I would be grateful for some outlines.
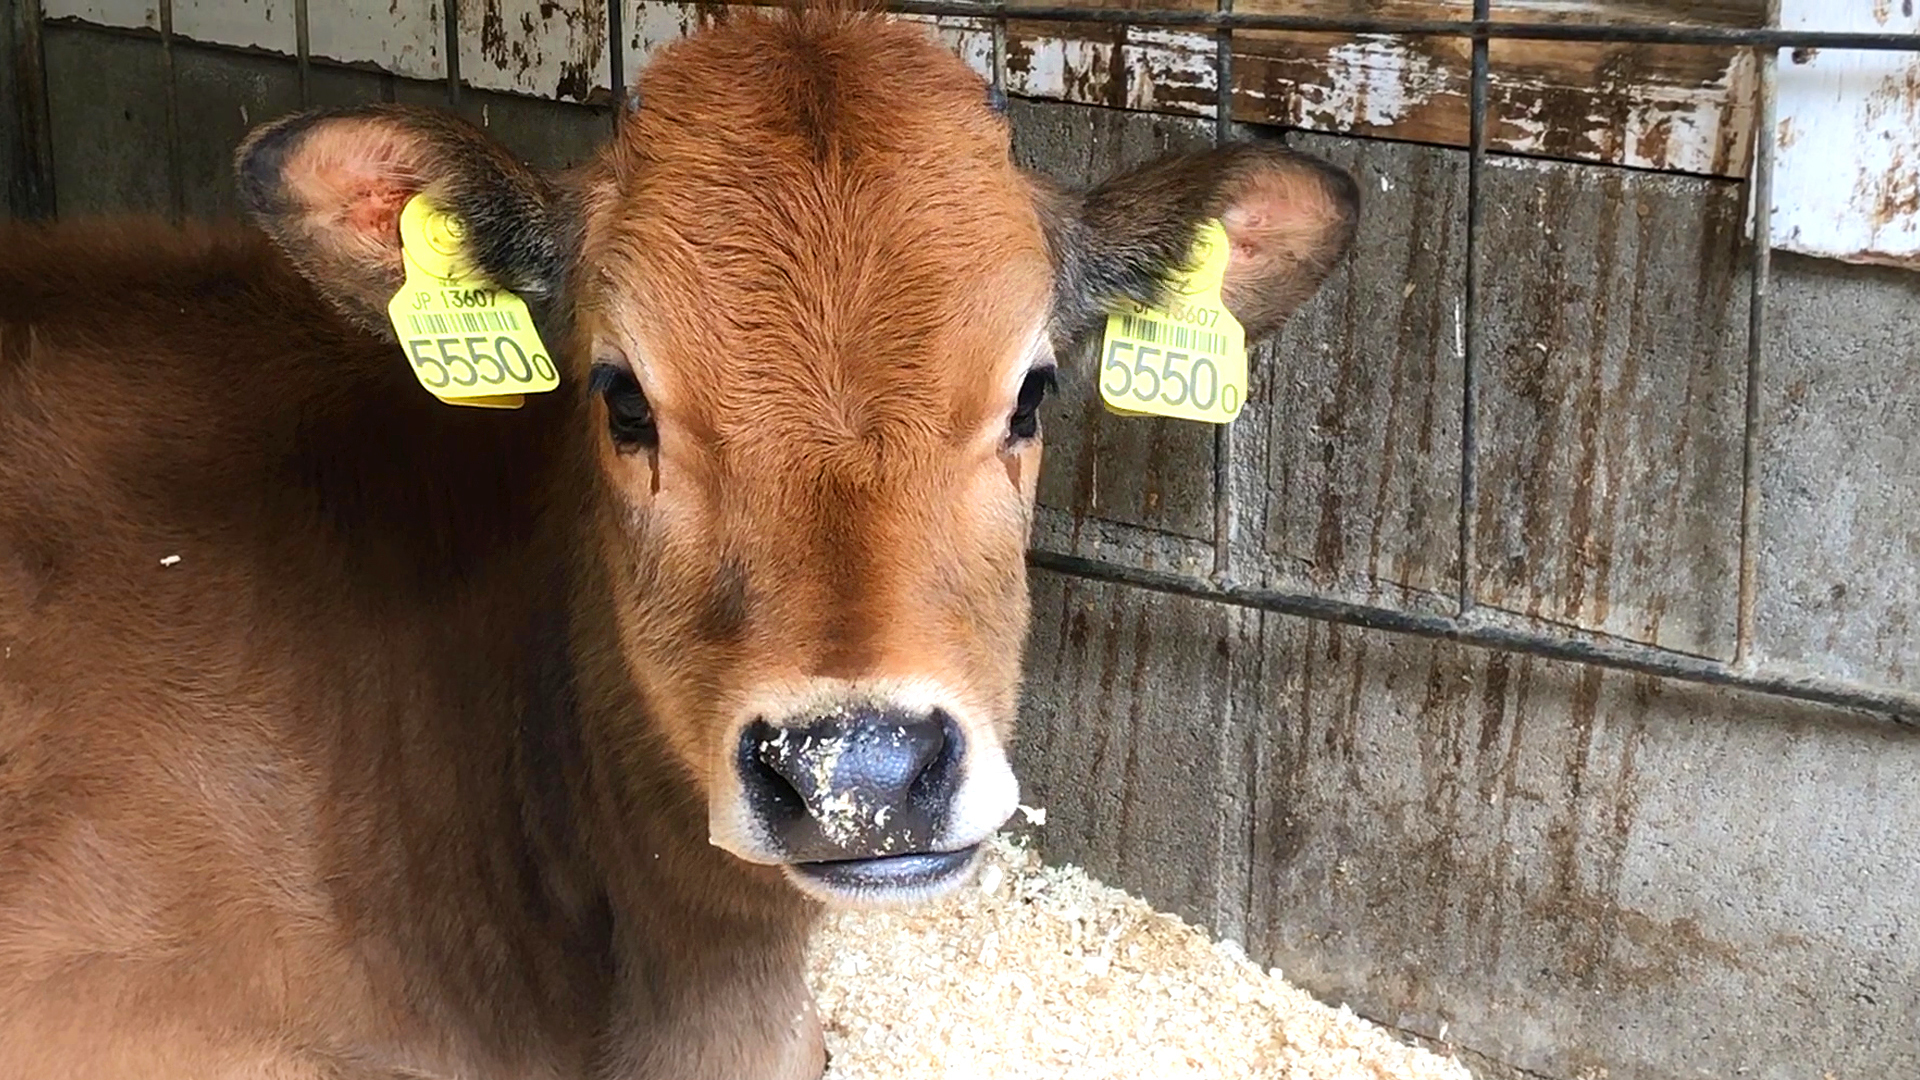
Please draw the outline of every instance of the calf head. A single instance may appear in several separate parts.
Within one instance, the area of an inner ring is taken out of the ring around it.
[[[981,842],[1015,811],[1018,789],[1007,758],[1028,615],[1024,560],[1041,451],[1041,409],[1062,354],[1125,298],[1156,302],[1207,218],[1221,218],[1232,244],[1224,297],[1257,342],[1315,289],[1351,239],[1357,195],[1345,173],[1264,142],[1172,155],[1083,191],[1062,188],[1015,165],[1007,125],[980,78],[916,27],[863,15],[787,14],[736,18],[662,50],[637,83],[636,106],[595,160],[566,176],[537,176],[464,122],[391,105],[290,117],[253,133],[238,158],[248,209],[322,291],[370,333],[387,334],[383,307],[402,282],[397,216],[408,196],[425,191],[464,219],[477,264],[532,303],[567,360],[561,393],[582,395],[573,437],[590,442],[600,499],[580,531],[598,546],[626,672],[645,707],[632,721],[634,745],[665,745],[707,798],[711,842],[748,862],[779,865],[800,889],[831,902],[878,902],[936,895],[963,879]]]

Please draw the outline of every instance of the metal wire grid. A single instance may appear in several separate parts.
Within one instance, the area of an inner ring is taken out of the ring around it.
[[[1778,28],[1779,0],[1769,0],[1764,26],[1753,28],[1492,21],[1490,0],[1475,0],[1471,21],[1331,17],[1235,12],[1232,0],[1217,0],[1213,11],[1099,8],[1018,4],[997,0],[889,0],[891,13],[988,19],[992,29],[991,81],[997,94],[1005,94],[1007,20],[1214,30],[1216,42],[1215,140],[1232,135],[1232,34],[1240,29],[1416,37],[1463,37],[1471,40],[1465,278],[1463,288],[1463,368],[1457,529],[1459,585],[1454,615],[1438,615],[1345,601],[1305,591],[1240,584],[1233,573],[1235,507],[1231,426],[1215,428],[1214,574],[1204,578],[1044,551],[1031,552],[1029,564],[1047,570],[1228,605],[1869,712],[1907,724],[1920,724],[1920,693],[1768,670],[1753,660],[1759,407],[1771,262],[1770,235],[1778,50],[1806,48],[1920,52],[1920,34],[1792,31]],[[1476,586],[1479,372],[1482,356],[1481,267],[1482,189],[1486,152],[1490,43],[1491,39],[1712,46],[1754,49],[1758,63],[1754,141],[1747,184],[1755,241],[1751,243],[1735,654],[1731,663],[1598,635],[1554,634],[1502,624],[1476,615]],[[51,215],[53,194],[38,0],[22,0],[16,12],[16,63],[22,124],[27,143],[26,201],[30,215]],[[171,206],[176,218],[182,214],[178,108],[173,75],[173,1],[158,0]],[[461,100],[459,0],[445,0],[446,98],[456,108]],[[309,0],[295,0],[298,85],[302,106],[311,105]],[[608,0],[609,74],[618,98],[626,86],[621,0]],[[763,5],[774,0],[724,0],[728,3]]]

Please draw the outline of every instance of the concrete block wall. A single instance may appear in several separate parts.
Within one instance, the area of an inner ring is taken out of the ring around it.
[[[1920,1076],[1920,734],[1883,719],[1231,607],[1038,571],[1019,766],[1048,856],[1078,863],[1236,941],[1324,997],[1462,1052],[1487,1076],[1892,1080]],[[1619,169],[1501,160],[1489,169],[1477,599],[1501,617],[1726,659],[1734,643],[1746,308],[1739,185]],[[1416,611],[1450,611],[1455,582],[1465,158],[1430,146],[1294,135],[1293,142],[1353,169],[1367,197],[1356,253],[1256,363],[1254,397],[1233,431],[1233,563],[1238,579]],[[1767,663],[1913,690],[1920,553],[1920,276],[1782,256],[1777,263],[1765,386],[1756,655]],[[1078,357],[1049,416],[1037,549],[1204,575],[1213,566],[1214,440],[1206,427],[1105,414],[1090,355]],[[61,215],[168,208],[159,45],[150,39],[56,24],[45,31]],[[175,44],[183,204],[196,216],[232,212],[228,154],[248,125],[297,107],[298,77],[290,60]],[[1211,134],[1205,123],[1069,105],[1015,102],[1016,151],[1035,167],[1080,180]],[[577,162],[609,128],[605,111],[468,90],[461,108],[530,161]],[[442,85],[317,65],[315,101],[445,100]]]
[[[1029,802],[1047,807],[1046,852],[1133,888],[1373,1019],[1458,1048],[1485,1073],[1591,1080],[1754,1077],[1774,1080],[1920,1077],[1920,804],[1920,732],[1878,717],[1278,615],[1043,571],[1039,576],[1019,761]],[[1510,618],[1729,660],[1735,639],[1747,290],[1739,184],[1615,169],[1505,160],[1487,173],[1485,354],[1481,394],[1478,601]],[[1354,256],[1256,363],[1256,387],[1236,431],[1236,579],[1405,609],[1448,611],[1458,584],[1456,535],[1465,161],[1459,151],[1299,135],[1290,140],[1354,170],[1367,199]],[[1765,394],[1756,653],[1761,662],[1895,687],[1910,685],[1920,482],[1920,275],[1785,256],[1777,262]],[[1201,433],[1103,413],[1087,355],[1077,399],[1051,421],[1041,549],[1202,576],[1212,568],[1212,445]],[[1166,144],[1205,142],[1208,126],[1033,103],[1018,111],[1024,154],[1038,166],[1084,179]]]

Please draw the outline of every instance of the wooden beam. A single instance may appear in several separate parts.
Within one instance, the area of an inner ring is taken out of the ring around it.
[[[1750,52],[1726,48],[1496,40],[1490,47],[1490,151],[1730,177],[1744,175],[1750,151],[1754,68]],[[1234,35],[1234,110],[1236,120],[1461,147],[1466,144],[1470,44],[1467,40],[1245,31]],[[1009,91],[1027,97],[1208,116],[1218,98],[1214,78],[1215,38],[1206,32],[1014,20],[1009,31]],[[1643,0],[1520,0],[1495,6],[1499,19],[1633,24],[1661,22],[1740,27],[1760,24],[1761,0],[1712,0],[1659,4]],[[1471,0],[1390,0],[1385,6],[1354,0],[1239,0],[1235,10],[1354,18],[1463,19],[1471,16]],[[984,20],[926,17],[966,54],[980,52],[968,38],[987,34]],[[1140,0],[1080,0],[1088,8],[1138,7]],[[1206,7],[1196,0],[1164,6]]]

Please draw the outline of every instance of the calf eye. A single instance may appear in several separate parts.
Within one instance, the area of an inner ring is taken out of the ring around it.
[[[1015,407],[1009,419],[1008,429],[1011,439],[1016,441],[1030,439],[1037,435],[1039,429],[1038,410],[1043,401],[1057,387],[1056,370],[1053,366],[1033,368],[1027,373],[1018,394]]]
[[[623,366],[601,363],[593,365],[588,384],[590,391],[601,394],[607,406],[609,433],[617,448],[626,451],[655,448],[658,444],[658,434],[651,409],[643,391],[630,371]]]

